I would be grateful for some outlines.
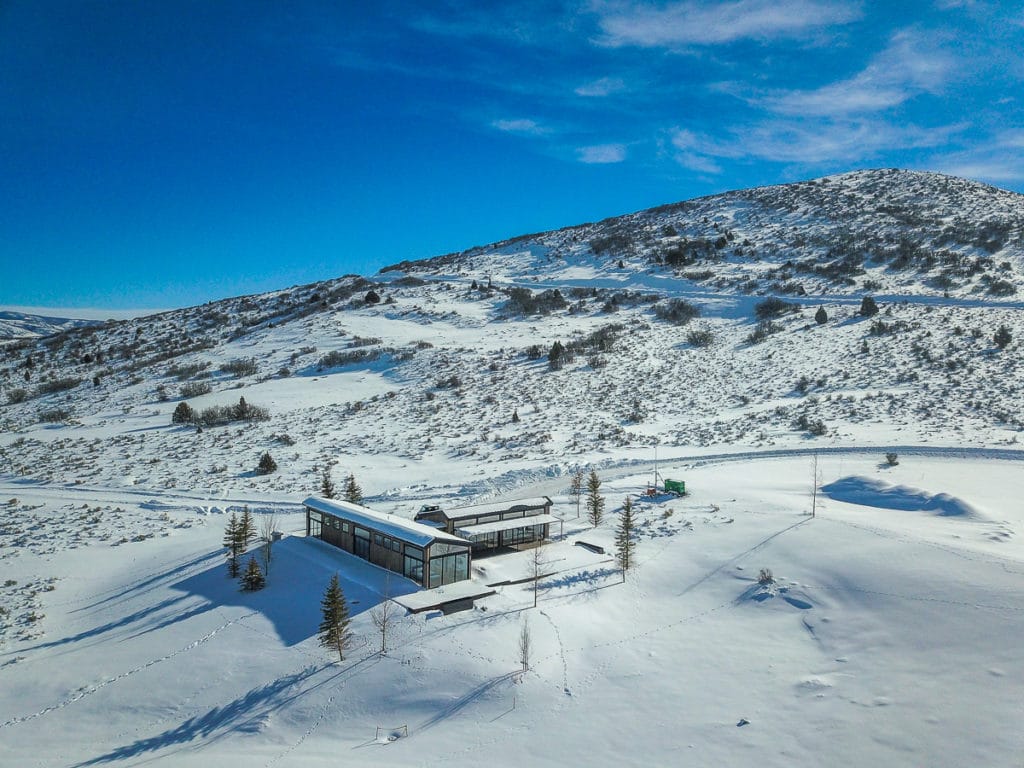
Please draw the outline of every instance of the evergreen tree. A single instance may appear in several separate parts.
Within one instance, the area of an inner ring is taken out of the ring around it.
[[[822,325],[828,322],[828,315],[826,311],[822,305],[817,311],[815,315],[815,320],[817,324]]]
[[[330,474],[330,468],[325,466],[323,473],[321,487],[321,494],[324,498],[331,499],[335,498],[336,489]]]
[[[859,314],[865,317],[871,317],[878,313],[879,309],[874,299],[870,296],[864,296],[862,299]]]
[[[242,588],[245,591],[258,591],[265,587],[265,577],[255,557],[250,557],[246,571],[241,578]]]
[[[993,337],[994,342],[1000,350],[1005,349],[1012,339],[1012,335],[1008,327],[1004,324],[999,326]]]
[[[514,409],[511,419],[512,423],[519,423],[520,419],[517,409]]]
[[[195,412],[187,402],[183,401],[176,407],[172,415],[172,424],[183,424],[192,423],[195,419]]]
[[[239,574],[239,569],[238,558],[241,553],[240,538],[239,539],[240,523],[237,514],[232,512],[225,529],[223,544],[226,550],[228,573],[231,578],[237,578]]]
[[[361,488],[357,483],[354,474],[350,473],[347,478],[344,493],[344,500],[350,503],[356,504],[360,504],[363,499]]]
[[[273,473],[277,470],[277,464],[269,453],[270,452],[265,452],[261,457],[258,464],[256,472],[259,475],[265,475]]]
[[[347,604],[336,573],[332,578],[321,602],[322,614],[322,620],[319,629],[319,641],[321,646],[334,650],[339,654],[339,661],[344,660],[344,653],[351,641],[351,634],[349,630],[350,617]]]
[[[604,499],[599,492],[601,482],[595,470],[592,470],[587,481],[587,487],[588,495],[586,505],[588,512],[588,520],[594,528],[601,523],[603,517],[604,503]]]
[[[552,370],[557,370],[561,368],[563,359],[565,355],[565,349],[561,342],[556,340],[552,345],[549,352],[548,357],[549,368]]]
[[[577,468],[573,473],[571,477],[570,490],[570,494],[575,498],[577,510],[577,519],[580,515],[580,504],[582,493],[584,474],[582,468]]]
[[[238,524],[238,536],[240,552],[244,553],[257,538],[257,534],[255,522],[251,512],[246,504],[243,508],[243,512]]]
[[[615,542],[616,548],[616,558],[622,573],[622,580],[625,581],[626,573],[633,565],[633,553],[636,545],[633,537],[635,529],[635,522],[631,500],[627,495],[619,519],[619,524],[616,534]]]

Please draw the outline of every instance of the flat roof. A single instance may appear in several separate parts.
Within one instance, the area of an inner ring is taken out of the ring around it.
[[[473,536],[486,534],[523,527],[557,522],[561,519],[549,514],[537,515],[461,527],[456,528],[457,532],[464,536]]]
[[[424,548],[435,541],[470,546],[470,542],[429,526],[398,516],[373,510],[363,506],[344,501],[309,496],[303,503],[305,507],[351,521],[365,527]]]
[[[450,510],[444,509],[444,513],[448,519],[453,519],[483,515],[494,513],[542,507],[552,505],[550,498],[542,496],[531,498],[500,502],[492,502],[481,504],[454,508]]]

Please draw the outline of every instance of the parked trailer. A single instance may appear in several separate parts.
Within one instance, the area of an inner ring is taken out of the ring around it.
[[[664,489],[666,493],[674,493],[680,496],[686,495],[685,481],[678,481],[665,478],[664,483]]]

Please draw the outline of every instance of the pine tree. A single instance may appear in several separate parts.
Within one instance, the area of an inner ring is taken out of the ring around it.
[[[323,473],[321,487],[321,495],[327,499],[334,499],[335,497],[336,489],[330,474],[330,468],[325,466]]]
[[[865,317],[871,317],[878,313],[879,309],[874,299],[870,296],[864,296],[862,299],[859,314]]]
[[[322,612],[322,619],[319,630],[319,641],[321,646],[335,650],[339,655],[339,661],[344,661],[344,653],[351,641],[351,634],[349,630],[350,617],[347,604],[336,573],[332,578],[321,602]]]
[[[363,499],[361,488],[357,483],[354,474],[350,473],[346,480],[344,495],[344,500],[350,503],[356,504],[360,504]]]
[[[604,503],[604,499],[599,492],[601,482],[595,470],[592,470],[589,476],[587,484],[588,496],[586,504],[588,511],[588,520],[594,528],[601,523],[603,517]]]
[[[257,538],[257,534],[255,522],[251,512],[246,504],[243,508],[243,512],[238,525],[238,538],[241,553],[244,553]]]
[[[817,311],[815,315],[815,320],[817,324],[822,325],[828,322],[828,315],[826,311],[822,305]]]
[[[265,452],[261,457],[258,464],[256,472],[259,475],[265,475],[270,474],[277,470],[277,464],[269,453],[270,452]]]
[[[241,553],[239,533],[240,529],[240,523],[237,514],[233,512],[226,526],[223,544],[226,550],[228,573],[231,578],[237,578],[239,574],[239,570],[238,557]]]
[[[176,407],[172,415],[172,424],[186,424],[195,421],[195,412],[187,402],[183,401]]]
[[[266,583],[264,575],[255,557],[250,557],[245,574],[241,577],[242,589],[245,591],[257,591],[263,589]]]
[[[570,486],[570,494],[575,498],[577,510],[577,519],[580,515],[580,504],[582,493],[584,474],[582,468],[577,468],[572,474]]]
[[[565,349],[561,342],[556,340],[552,345],[549,352],[548,357],[549,366],[551,370],[559,370],[562,366],[562,360],[565,354]]]
[[[633,565],[633,552],[636,546],[633,537],[635,526],[632,503],[628,495],[624,502],[620,516],[615,540],[616,550],[616,559],[621,570],[623,583],[625,581],[626,573]]]

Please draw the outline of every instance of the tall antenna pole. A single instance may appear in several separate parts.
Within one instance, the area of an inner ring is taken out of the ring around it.
[[[818,453],[813,453],[813,471],[812,494],[812,518],[816,516],[816,499],[818,487]]]
[[[658,477],[657,445],[654,448],[654,481],[653,485],[655,492],[657,491]]]

